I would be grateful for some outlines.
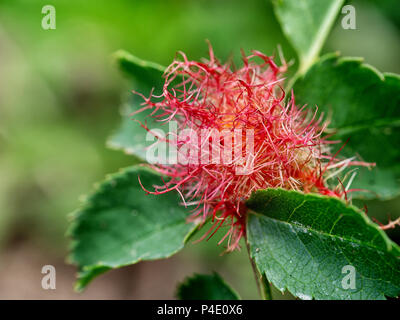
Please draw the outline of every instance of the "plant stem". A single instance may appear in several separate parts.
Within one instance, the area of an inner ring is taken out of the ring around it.
[[[264,300],[270,300],[274,299],[272,297],[270,285],[267,278],[264,274],[260,274],[260,273],[257,268],[253,259],[251,258],[249,245],[247,241],[247,236],[245,240],[248,254],[252,267],[255,278],[261,298]]]
[[[303,74],[299,72],[299,69],[289,80],[285,88],[285,92],[290,92],[292,89],[295,83],[302,75]],[[285,98],[285,101],[289,99],[290,99],[290,94],[288,93]]]
[[[260,281],[261,283],[261,295],[263,300],[273,300],[272,296],[270,283],[269,283],[267,278],[264,273],[261,277]]]

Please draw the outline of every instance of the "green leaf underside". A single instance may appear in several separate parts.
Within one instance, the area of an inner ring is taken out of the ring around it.
[[[153,110],[147,110],[132,116],[131,113],[141,108],[144,101],[142,97],[131,92],[123,105],[121,112],[122,118],[122,123],[120,127],[107,141],[107,146],[114,149],[121,150],[128,154],[134,155],[142,159],[146,159],[146,148],[154,143],[153,139],[146,141],[147,131],[139,123],[146,124],[151,129],[161,128],[166,132],[170,131],[159,122],[154,121],[149,115]],[[150,94],[152,89],[154,89],[153,94],[160,95],[164,80],[162,76],[165,68],[155,63],[142,60],[124,51],[118,51],[115,55],[116,62],[120,68],[133,82],[133,89],[137,92],[142,94],[147,98]],[[154,137],[149,134],[149,139]]]
[[[213,275],[206,275],[194,274],[193,276],[186,278],[184,282],[179,285],[177,291],[177,295],[178,299],[185,300],[239,300],[240,298],[238,294],[216,273],[211,274]]]
[[[400,294],[400,248],[388,238],[385,233],[374,224],[361,212],[338,199],[319,195],[307,194],[279,189],[268,189],[255,192],[246,204],[251,211],[248,217],[247,229],[251,255],[260,271],[281,291],[288,290],[294,295],[303,299],[385,299],[385,296],[395,297]],[[342,273],[343,267],[348,265],[355,267],[356,281],[355,289],[341,286],[348,272]]]
[[[302,74],[310,67],[317,57],[328,34],[345,0],[273,0],[275,12],[285,34],[297,52],[300,60],[299,72]]]
[[[161,195],[146,195],[138,181],[138,175],[142,183],[147,190],[153,190],[153,185],[161,185],[162,181],[159,175],[152,170],[145,167],[134,166],[112,175],[104,182],[100,184],[95,192],[87,199],[82,207],[75,213],[74,220],[69,233],[73,240],[70,258],[79,268],[78,280],[76,286],[77,290],[83,289],[94,277],[108,270],[136,263],[143,260],[152,260],[166,258],[174,254],[181,249],[196,227],[194,223],[187,223],[188,212],[184,207],[178,205],[179,201],[177,193],[171,192]]]
[[[319,112],[325,112],[325,118],[331,118],[330,128],[338,130],[331,140],[340,140],[344,142],[335,146],[337,150],[349,138],[349,141],[341,152],[341,157],[350,157],[357,156],[361,160],[372,163],[376,163],[376,167],[372,169],[360,167],[351,188],[368,190],[370,192],[361,192],[353,195],[357,197],[369,199],[378,197],[382,199],[389,199],[399,194],[400,188],[400,149],[398,145],[400,138],[400,79],[398,75],[386,73],[382,74],[371,66],[364,64],[360,58],[344,58],[334,54],[328,54],[314,65],[303,78],[297,80],[294,86],[297,105],[307,104],[309,108],[318,107]]]
[[[154,86],[162,85],[162,81],[161,77],[165,70],[165,67],[153,62],[143,60],[133,55],[128,52],[123,50],[118,50],[114,55],[115,60],[121,71],[125,73],[129,77],[135,80],[141,84],[150,88],[150,89]]]

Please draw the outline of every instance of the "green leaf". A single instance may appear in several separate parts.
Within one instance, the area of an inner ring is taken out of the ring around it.
[[[138,177],[147,190],[152,190],[154,185],[163,184],[160,176],[152,170],[142,166],[133,166],[113,175],[97,187],[97,189],[76,212],[69,233],[73,240],[70,261],[78,265],[79,273],[76,287],[78,290],[82,289],[96,276],[108,270],[136,263],[143,260],[152,260],[166,258],[176,253],[182,248],[197,226],[193,223],[187,223],[188,211],[182,206],[178,206],[178,194],[171,192],[161,195],[147,195],[139,184]]]
[[[121,111],[122,123],[119,129],[114,132],[107,142],[107,146],[113,149],[122,150],[128,154],[135,155],[142,159],[146,159],[146,147],[154,143],[154,141],[146,141],[147,131],[141,127],[140,123],[145,124],[151,129],[162,128],[161,124],[154,121],[149,115],[153,111],[147,110],[133,116],[131,114],[141,108],[141,104],[145,100],[137,94],[130,93],[123,106]],[[153,94],[160,94],[163,83],[163,73],[165,68],[155,63],[142,60],[122,50],[115,53],[115,59],[119,67],[133,82],[133,89],[138,93],[142,94],[146,97],[149,97],[152,89],[154,89]]]
[[[125,73],[129,77],[135,80],[139,86],[147,87],[145,88],[150,89],[153,87],[157,87],[161,88],[163,83],[162,79],[162,75],[165,71],[165,67],[153,62],[143,60],[123,50],[119,50],[114,54],[114,58],[121,71]]]
[[[273,0],[274,9],[278,19],[286,36],[297,52],[300,60],[299,73],[304,74],[316,59],[343,4],[345,0]]]
[[[227,284],[225,282],[215,271],[212,275],[205,275],[195,274],[191,277],[186,278],[185,281],[178,286],[177,297],[182,300],[239,300],[240,298],[238,294]]]
[[[369,220],[366,215],[354,207],[346,204],[340,199],[279,189],[269,189],[256,191],[246,203],[250,211],[247,229],[251,256],[254,260],[258,269],[281,291],[287,289],[294,295],[303,299],[385,299],[385,296],[395,297],[400,294],[400,248],[388,238],[385,233]],[[346,266],[354,267],[355,275],[355,287],[353,288],[350,279],[351,275]]]
[[[329,54],[324,57],[313,66],[304,77],[297,80],[294,86],[294,90],[297,104],[302,105],[307,104],[312,108],[318,107],[319,112],[323,112],[331,118],[330,128],[338,129],[332,140],[338,139],[344,142],[349,138],[349,141],[340,154],[346,157],[352,157],[358,155],[360,159],[367,162],[376,163],[376,168],[371,169],[360,167],[351,188],[365,189],[371,192],[358,193],[353,195],[363,198],[374,198],[389,199],[399,194],[400,188],[400,150],[398,146],[400,139],[400,77],[394,74],[386,73],[382,74],[371,66],[363,63],[361,58],[344,58],[334,54]],[[339,148],[342,144],[335,146]]]

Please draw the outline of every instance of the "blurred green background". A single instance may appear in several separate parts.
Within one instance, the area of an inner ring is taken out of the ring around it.
[[[68,248],[65,232],[68,225],[68,216],[79,204],[78,198],[92,190],[93,183],[102,180],[104,176],[132,163],[130,156],[105,148],[105,140],[118,125],[121,95],[129,93],[131,86],[112,63],[111,54],[119,49],[126,49],[139,57],[166,65],[170,63],[178,50],[185,51],[190,59],[198,59],[208,54],[205,39],[210,40],[218,57],[222,60],[232,57],[239,64],[240,49],[256,49],[272,55],[280,43],[287,60],[296,59],[295,54],[283,36],[268,0],[140,0],[87,0],[83,1],[69,0],[0,0],[0,298],[7,299],[25,298],[52,299],[67,298],[131,298],[135,299],[158,298],[174,298],[175,283],[194,272],[219,271],[246,299],[259,298],[245,249],[229,255],[221,256],[223,249],[216,246],[218,235],[207,243],[191,244],[175,257],[166,261],[148,262],[111,272],[95,280],[82,295],[72,291],[75,268],[64,263]],[[400,72],[400,6],[397,0],[362,0],[350,2],[356,7],[357,30],[342,30],[339,19],[322,52],[340,51],[345,55],[365,57],[366,61],[382,71]],[[394,219],[399,216],[400,200],[396,199],[384,203],[368,202],[369,214],[386,223],[389,215]],[[41,267],[46,264],[55,265],[57,272],[57,289],[46,291],[41,288]],[[56,7],[56,30],[42,30],[42,7],[49,4]],[[391,230],[390,235],[397,241],[400,232]],[[290,298],[275,291],[275,298]]]

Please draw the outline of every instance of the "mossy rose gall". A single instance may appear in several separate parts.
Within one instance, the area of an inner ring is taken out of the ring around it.
[[[209,217],[214,224],[203,237],[211,237],[220,227],[227,227],[227,231],[220,243],[227,239],[227,252],[239,247],[239,241],[245,234],[246,201],[254,190],[270,188],[281,188],[345,198],[351,190],[348,181],[338,181],[337,174],[349,166],[369,164],[352,159],[341,159],[330,151],[330,145],[340,141],[330,141],[322,135],[328,123],[323,121],[323,114],[317,117],[317,108],[313,111],[305,106],[297,106],[293,92],[287,100],[283,85],[286,63],[279,67],[273,58],[256,51],[248,56],[243,55],[243,66],[237,70],[230,63],[222,64],[217,60],[210,45],[209,59],[200,62],[189,60],[183,52],[164,72],[165,81],[161,96],[144,97],[143,107],[137,112],[151,109],[150,116],[161,123],[176,122],[177,131],[169,132],[162,137],[154,133],[156,137],[177,150],[178,159],[196,159],[196,161],[178,161],[172,164],[151,164],[155,170],[167,177],[164,184],[145,191],[154,194],[161,194],[175,190],[182,196],[183,205],[194,208],[190,219],[201,219],[204,223]],[[217,158],[221,161],[213,161],[217,149]],[[146,124],[142,124],[144,129],[150,131]]]

